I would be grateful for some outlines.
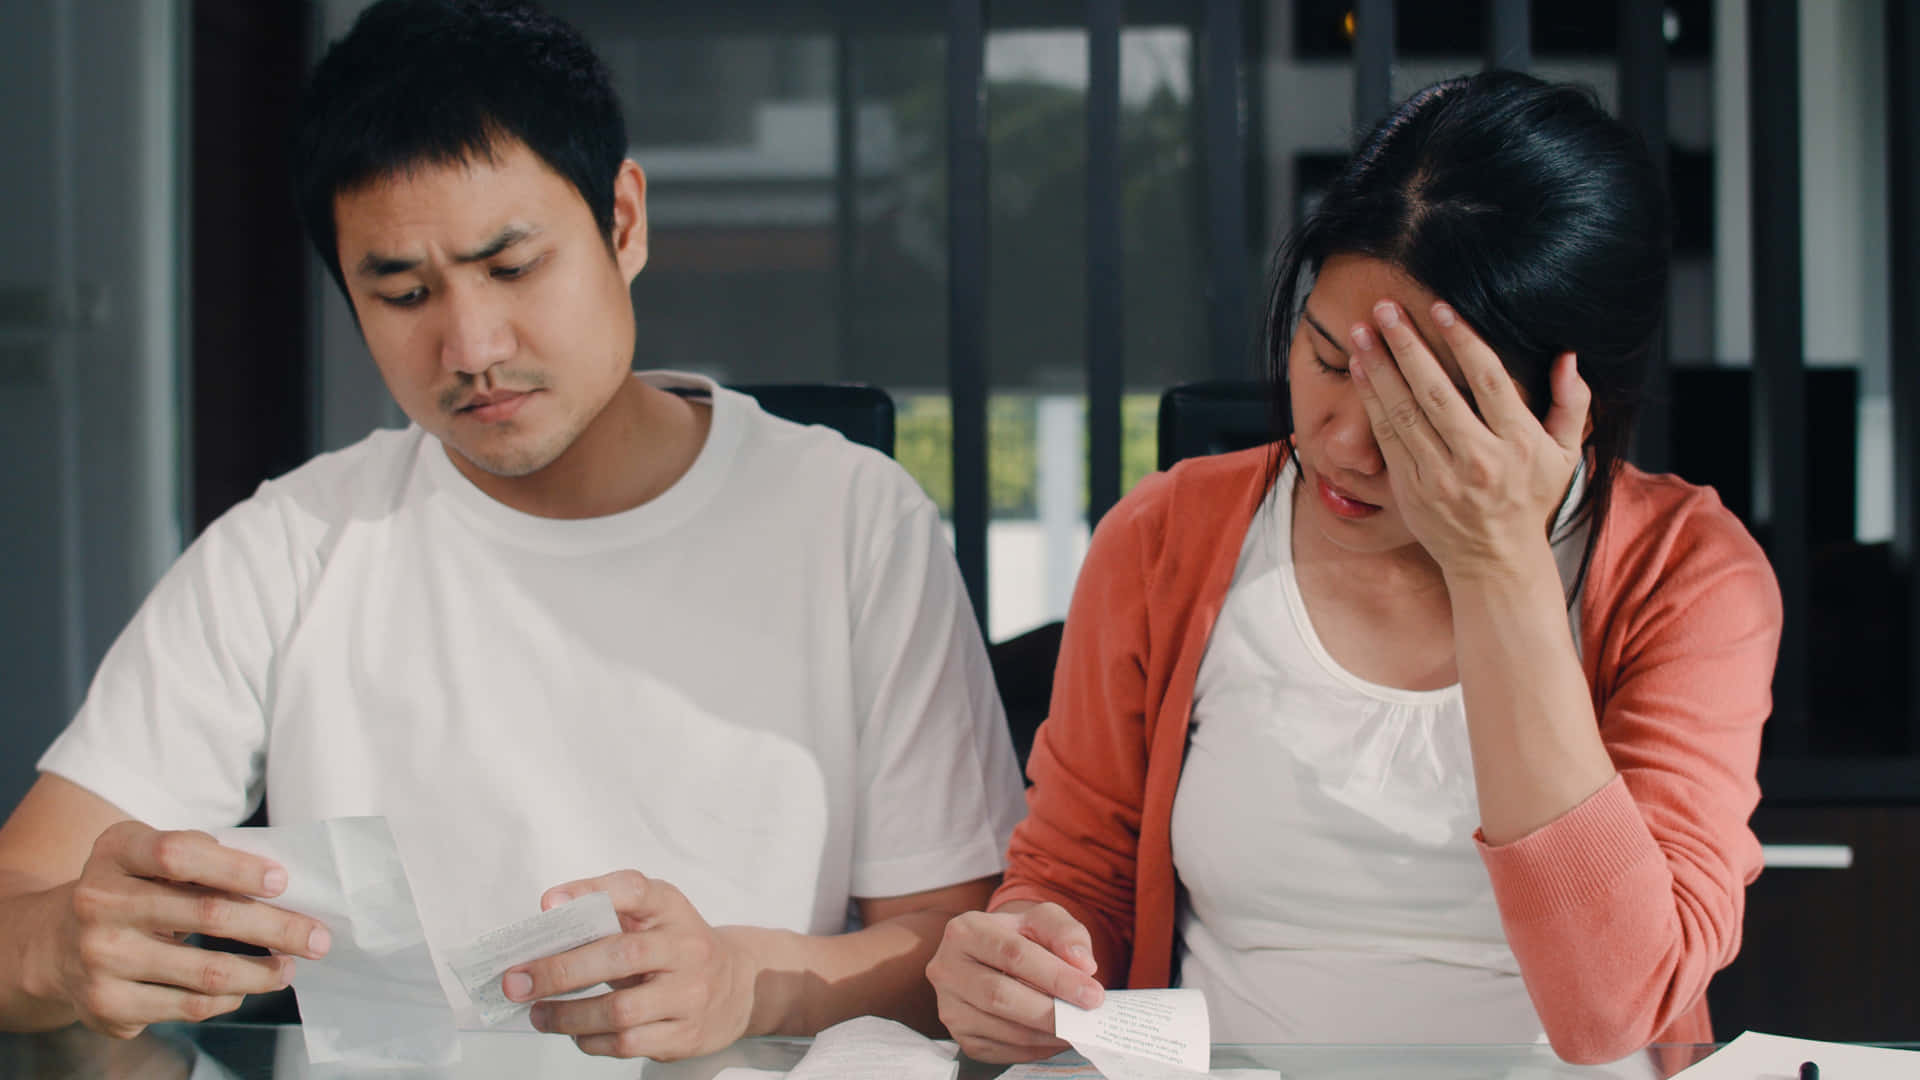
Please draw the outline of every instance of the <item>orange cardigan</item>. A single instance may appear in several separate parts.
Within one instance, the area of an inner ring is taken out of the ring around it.
[[[1619,475],[1584,587],[1580,616],[1582,662],[1617,778],[1564,816],[1510,845],[1479,846],[1523,980],[1554,1049],[1569,1062],[1612,1061],[1656,1041],[1711,1041],[1704,991],[1711,978],[1739,949],[1745,887],[1761,870],[1761,849],[1747,822],[1758,801],[1757,762],[1782,620],[1778,586],[1762,550],[1711,490],[1625,467]],[[1039,731],[1029,764],[1029,815],[1012,836],[1007,873],[993,901],[1057,901],[1089,929],[1100,977],[1110,986],[1167,986],[1175,948],[1176,891],[1169,830],[1200,659],[1233,576],[1247,528],[1266,489],[1267,448],[1187,461],[1140,483],[1099,525],[1074,590],[1047,720]]]

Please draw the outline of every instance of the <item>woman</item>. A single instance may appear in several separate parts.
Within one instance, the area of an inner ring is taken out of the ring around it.
[[[1744,887],[1760,871],[1760,848],[1747,825],[1782,613],[1766,558],[1711,491],[1635,470],[1621,460],[1667,287],[1668,225],[1664,190],[1638,140],[1583,91],[1497,71],[1448,81],[1417,93],[1369,133],[1318,209],[1280,251],[1267,319],[1280,440],[1271,448],[1190,461],[1144,482],[1102,521],[1075,590],[1048,718],[1032,752],[1030,805],[991,911],[956,918],[929,969],[947,1026],[972,1057],[1003,1062],[1053,1054],[1050,997],[1096,1004],[1102,986],[1203,988],[1219,1042],[1549,1042],[1570,1062],[1612,1061],[1655,1041],[1708,1041],[1705,985],[1737,952]]]

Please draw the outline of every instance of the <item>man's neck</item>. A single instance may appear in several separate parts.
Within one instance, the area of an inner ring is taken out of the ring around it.
[[[691,468],[704,444],[711,424],[712,408],[651,385],[639,378],[630,376],[580,436],[552,464],[523,477],[503,477],[486,473],[447,449],[455,466],[485,494],[512,509],[535,516],[559,519],[583,519],[609,515],[638,507],[663,494]]]

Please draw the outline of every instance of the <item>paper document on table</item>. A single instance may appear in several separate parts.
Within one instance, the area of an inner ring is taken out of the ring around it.
[[[1100,1007],[1088,1011],[1056,998],[1054,1005],[1055,1034],[1093,1064],[1109,1080],[1178,1080],[1207,1076],[1210,1062],[1210,1024],[1204,995],[1195,989],[1108,991]]]
[[[507,998],[502,987],[502,977],[511,967],[564,952],[622,931],[609,893],[591,892],[559,906],[486,933],[449,953],[447,962],[486,1025],[498,1025],[530,1009],[532,1003],[516,1003]]]
[[[1920,1051],[1880,1048],[1779,1036],[1747,1031],[1701,1061],[1675,1075],[1674,1080],[1797,1080],[1802,1062],[1816,1063],[1822,1080],[1911,1080],[1920,1074]]]
[[[788,1080],[952,1080],[958,1070],[957,1047],[951,1042],[935,1041],[895,1021],[863,1015],[820,1031],[799,1063],[787,1075]]]
[[[1103,1080],[1104,1076],[1092,1063],[1071,1063],[1041,1062],[1016,1065],[998,1075],[997,1080]],[[1249,1068],[1214,1069],[1206,1074],[1209,1080],[1283,1080],[1282,1074],[1276,1070]],[[731,1080],[723,1074],[714,1080]],[[738,1080],[750,1080],[746,1076]]]
[[[385,817],[350,817],[299,825],[225,829],[213,834],[223,845],[275,860],[287,871],[288,887],[272,904],[320,920],[330,931],[332,945],[323,960],[296,959],[293,983],[309,1060],[314,1063],[446,1065],[459,1058],[453,1011],[442,989],[401,860]]]

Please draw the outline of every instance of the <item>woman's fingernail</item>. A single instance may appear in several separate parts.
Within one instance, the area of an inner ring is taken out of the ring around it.
[[[535,1005],[529,1012],[529,1022],[537,1031],[546,1032],[548,1025],[548,1015],[549,1011],[544,1005]]]
[[[1432,308],[1432,316],[1441,327],[1452,327],[1456,321],[1454,310],[1444,302],[1436,302]]]
[[[548,904],[548,910],[561,906],[571,901],[571,895],[565,892],[552,892],[547,896]]]
[[[1374,305],[1373,312],[1376,319],[1383,328],[1392,328],[1398,325],[1398,311],[1394,304],[1384,300]]]
[[[1079,960],[1083,960],[1091,958],[1091,952],[1086,946],[1077,944],[1070,947],[1068,951],[1070,959]]]
[[[1364,383],[1370,381],[1366,362],[1356,355],[1349,362],[1349,371],[1357,381]]]
[[[296,970],[296,962],[290,957],[282,957],[279,970],[279,985],[284,988],[292,983]]]
[[[317,957],[324,955],[330,949],[331,939],[330,932],[324,927],[317,927],[309,934],[308,947],[310,955]]]
[[[1096,1008],[1100,1002],[1100,993],[1095,987],[1084,987],[1076,996],[1076,1003],[1082,1008],[1089,1009]]]
[[[1351,329],[1350,336],[1357,349],[1362,352],[1369,351],[1374,347],[1374,340],[1373,335],[1369,329],[1363,325],[1356,325]]]
[[[527,997],[532,991],[532,980],[525,972],[514,972],[508,974],[504,980],[504,990],[507,997],[512,1000],[519,1001]]]
[[[266,871],[262,879],[263,895],[270,896],[276,896],[285,889],[288,881],[286,871],[279,867],[273,867]]]

